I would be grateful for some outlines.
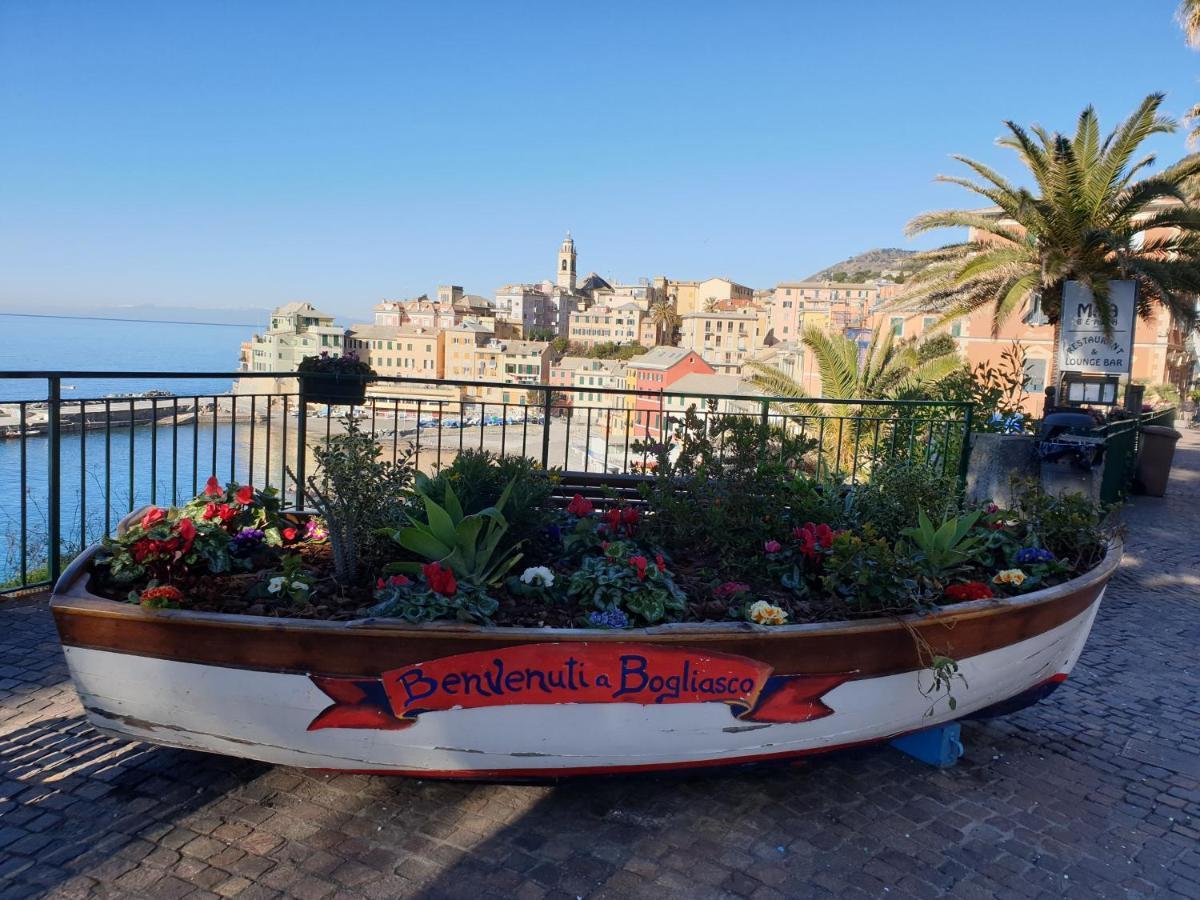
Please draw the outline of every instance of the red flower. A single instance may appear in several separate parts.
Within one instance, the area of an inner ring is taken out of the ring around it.
[[[169,585],[149,588],[142,591],[139,596],[139,604],[144,607],[157,608],[165,608],[178,605],[183,599],[183,594],[179,589]]]
[[[215,474],[207,480],[203,495],[209,497],[216,497],[223,496],[225,492],[223,488],[220,484]]]
[[[944,592],[947,599],[959,602],[992,598],[994,594],[989,585],[979,582],[968,582],[948,586]]]
[[[292,541],[296,539],[298,532],[297,528],[291,527],[282,529],[281,534],[286,541]]]
[[[614,508],[607,511],[603,514],[603,518],[606,524],[615,532],[621,521],[621,509]]]
[[[254,494],[254,488],[250,485],[245,485],[238,490],[235,495],[236,502],[241,505],[249,505],[253,502]]]
[[[666,567],[664,558],[661,553],[655,554],[655,561],[658,568],[660,572],[666,572]]]
[[[591,515],[594,510],[594,505],[590,501],[577,492],[567,507],[567,511],[571,514],[581,518]]]
[[[393,575],[388,580],[388,584],[394,586],[404,586],[409,584],[410,580],[404,575]]]
[[[381,590],[385,587],[385,582],[383,578],[377,578],[376,587],[377,590]]]
[[[442,567],[437,562],[424,565],[422,571],[430,587],[435,592],[447,596],[453,596],[457,590],[457,583],[451,570]]]
[[[140,564],[149,556],[153,553],[156,542],[146,537],[135,542],[130,549],[135,561]]]
[[[217,504],[211,502],[206,504],[202,516],[205,520],[209,520],[218,517],[218,508]]]
[[[229,505],[227,504],[221,504],[217,509],[217,515],[223,523],[227,523],[238,515],[238,511]]]
[[[629,559],[630,564],[636,568],[639,581],[645,581],[648,562],[647,558],[643,556],[634,556]]]
[[[817,526],[810,522],[793,529],[793,535],[800,544],[800,552],[811,561],[819,559],[821,553],[831,547],[833,540],[842,532],[834,531],[829,525],[822,523]]]
[[[631,531],[638,524],[640,517],[639,511],[633,507],[627,507],[621,511],[621,523],[625,526],[627,531]]]
[[[191,519],[183,518],[177,522],[175,527],[177,532],[183,543],[179,548],[184,554],[190,551],[197,533],[197,529]]]
[[[141,522],[141,527],[147,530],[157,523],[166,518],[166,511],[158,507],[151,507],[149,511],[146,513]]]

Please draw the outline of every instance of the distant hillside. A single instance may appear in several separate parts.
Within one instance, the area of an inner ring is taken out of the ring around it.
[[[852,281],[882,277],[882,273],[895,271],[908,272],[912,271],[909,261],[916,251],[897,248],[877,248],[856,255],[832,265],[812,275],[808,280],[818,281],[829,280],[847,280]]]

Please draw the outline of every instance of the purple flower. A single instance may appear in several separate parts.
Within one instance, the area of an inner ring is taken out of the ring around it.
[[[264,538],[263,530],[255,528],[243,528],[231,539],[230,554],[236,557],[241,557],[250,555],[260,546]]]
[[[591,627],[617,629],[628,627],[630,623],[627,615],[621,609],[611,609],[603,611],[593,612],[588,615],[588,623]]]
[[[318,518],[310,518],[305,522],[304,531],[304,536],[306,540],[316,542],[322,542],[328,539],[328,531],[323,522]]]

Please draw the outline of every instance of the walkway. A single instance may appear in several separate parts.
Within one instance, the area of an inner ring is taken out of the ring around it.
[[[856,751],[790,768],[729,777],[603,781],[544,787],[449,784],[356,776],[329,776],[104,739],[82,721],[44,601],[0,604],[0,897],[332,897],[594,898],[817,897],[1200,897],[1200,432],[1186,433],[1168,499],[1137,499],[1128,507],[1129,550],[1075,676],[1046,703],[1004,719],[964,726],[967,756],[953,771],[933,771],[887,748]]]

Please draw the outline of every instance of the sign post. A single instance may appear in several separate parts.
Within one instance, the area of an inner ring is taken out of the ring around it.
[[[1109,281],[1109,306],[1111,310],[1111,332],[1106,334],[1095,298],[1087,287],[1075,280],[1064,283],[1058,351],[1059,393],[1060,400],[1071,403],[1091,402],[1111,404],[1115,402],[1117,380],[1131,373],[1136,307],[1136,281]]]

